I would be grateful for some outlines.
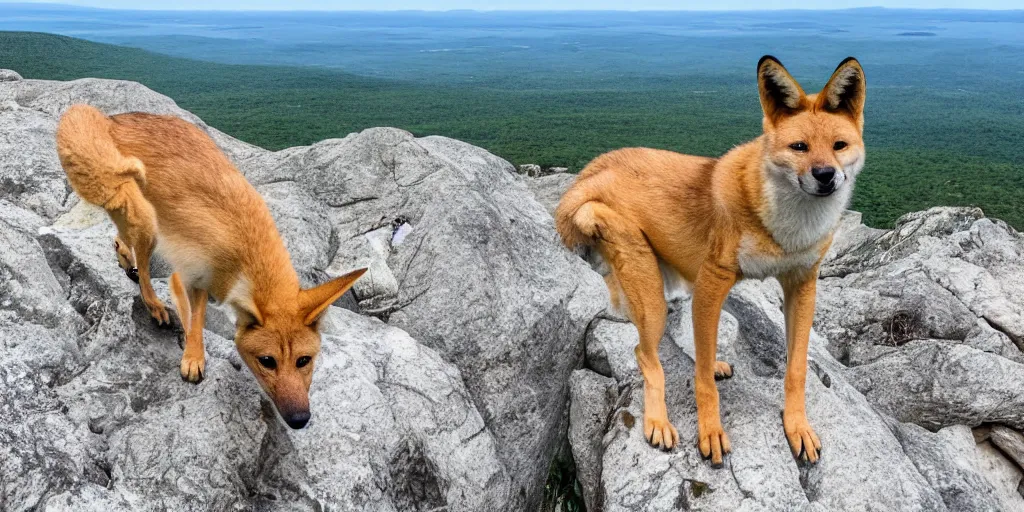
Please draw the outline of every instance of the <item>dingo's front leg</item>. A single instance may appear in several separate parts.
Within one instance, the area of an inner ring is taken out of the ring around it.
[[[723,456],[731,451],[731,446],[720,420],[719,397],[715,381],[716,373],[724,373],[728,365],[716,361],[718,327],[722,307],[737,277],[734,272],[712,262],[705,262],[699,271],[694,287],[692,306],[695,348],[695,395],[697,404],[698,424],[698,447],[701,454],[706,458],[710,457],[713,467],[721,467],[723,463]],[[729,367],[727,373],[731,376],[732,371]]]
[[[181,281],[178,273],[173,273],[170,280],[172,299],[178,311],[185,333],[185,340],[183,354],[180,366],[180,373],[183,380],[194,383],[202,381],[205,369],[205,356],[203,340],[203,328],[205,320],[205,311],[208,297],[206,291],[193,288],[186,288]]]
[[[785,402],[783,418],[784,431],[791,448],[794,457],[813,463],[817,462],[821,449],[821,442],[807,420],[805,405],[805,389],[809,336],[813,321],[818,268],[816,264],[812,269],[793,275],[781,276],[780,281],[784,290],[784,308],[787,336],[787,369],[784,382]]]

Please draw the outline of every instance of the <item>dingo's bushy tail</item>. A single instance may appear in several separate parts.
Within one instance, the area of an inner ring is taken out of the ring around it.
[[[104,207],[126,183],[135,183],[140,189],[145,183],[145,167],[138,158],[125,156],[119,151],[110,133],[114,122],[94,107],[80,104],[71,107],[62,117],[58,125],[56,136],[58,154],[63,167],[74,190],[83,200]]]
[[[573,250],[593,246],[601,237],[602,213],[614,213],[595,198],[587,183],[576,182],[563,196],[555,212],[555,226],[565,246]]]

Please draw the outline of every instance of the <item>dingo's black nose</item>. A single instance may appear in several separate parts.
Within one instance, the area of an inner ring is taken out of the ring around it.
[[[139,283],[139,276],[137,267],[133,267],[125,270],[127,277],[135,283]]]
[[[820,183],[824,185],[828,185],[832,183],[836,173],[836,169],[833,167],[814,167],[811,171],[812,176]]]
[[[307,410],[302,412],[292,413],[284,418],[286,423],[293,429],[302,429],[308,422],[311,416],[311,415]]]

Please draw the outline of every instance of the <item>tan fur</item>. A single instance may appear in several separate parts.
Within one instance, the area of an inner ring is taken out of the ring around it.
[[[679,435],[668,419],[664,397],[664,376],[658,357],[658,345],[665,329],[666,305],[662,272],[667,267],[693,285],[693,315],[696,356],[695,391],[698,413],[698,448],[717,467],[731,448],[721,423],[715,377],[731,377],[731,366],[715,359],[720,311],[732,285],[741,278],[778,277],[784,288],[789,361],[785,381],[784,430],[795,455],[816,462],[821,445],[807,421],[804,404],[807,346],[814,310],[814,295],[818,267],[852,191],[852,182],[864,161],[863,129],[864,73],[856,59],[844,60],[820,95],[807,95],[779,62],[767,56],[758,64],[758,81],[764,116],[764,135],[736,148],[717,160],[652,149],[628,148],[601,155],[584,169],[562,199],[555,214],[556,226],[567,247],[593,246],[613,271],[605,280],[615,301],[622,300],[641,337],[635,355],[644,378],[645,398],[644,432],[652,445],[673,448]],[[837,171],[830,184],[836,186],[831,195],[817,196],[822,186],[810,171],[831,166]],[[807,151],[792,149],[795,142],[807,143]],[[847,147],[835,149],[841,140]]]
[[[75,105],[63,115],[57,130],[57,149],[72,188],[86,201],[104,207],[118,228],[117,259],[124,269],[137,264],[141,296],[157,323],[170,322],[165,306],[156,296],[150,283],[149,260],[154,249],[160,252],[174,269],[170,284],[173,300],[185,330],[185,346],[180,372],[184,379],[198,383],[203,376],[205,362],[202,333],[208,295],[233,307],[238,316],[236,344],[241,355],[285,419],[297,413],[308,413],[308,394],[315,358],[319,350],[318,320],[329,305],[353,284],[366,269],[358,270],[310,290],[300,290],[298,277],[269,211],[261,197],[206,134],[193,125],[176,117],[134,113],[107,117],[91,106]],[[275,368],[268,369],[258,361],[262,357],[274,357]],[[299,368],[297,360],[309,356],[310,362]]]

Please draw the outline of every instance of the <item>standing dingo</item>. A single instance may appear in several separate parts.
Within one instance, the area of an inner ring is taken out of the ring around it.
[[[804,406],[808,340],[815,308],[815,290],[819,265],[830,244],[841,215],[851,199],[854,180],[864,165],[865,150],[862,138],[866,83],[862,67],[853,57],[842,61],[820,93],[808,95],[775,57],[765,56],[758,63],[757,76],[763,115],[763,135],[732,150],[717,160],[652,149],[632,148],[610,152],[590,162],[561,200],[555,215],[557,228],[567,247],[592,246],[612,270],[606,279],[614,306],[625,300],[626,311],[640,333],[636,356],[644,381],[644,433],[651,444],[668,449],[678,444],[678,433],[669,421],[665,403],[664,374],[657,355],[666,320],[665,283],[681,278],[693,286],[692,314],[695,340],[695,395],[697,404],[699,452],[718,468],[731,447],[721,423],[715,378],[731,377],[732,366],[715,358],[720,311],[732,285],[739,279],[777,277],[784,290],[788,362],[785,380],[784,430],[794,456],[816,463],[822,445],[807,419]]]

